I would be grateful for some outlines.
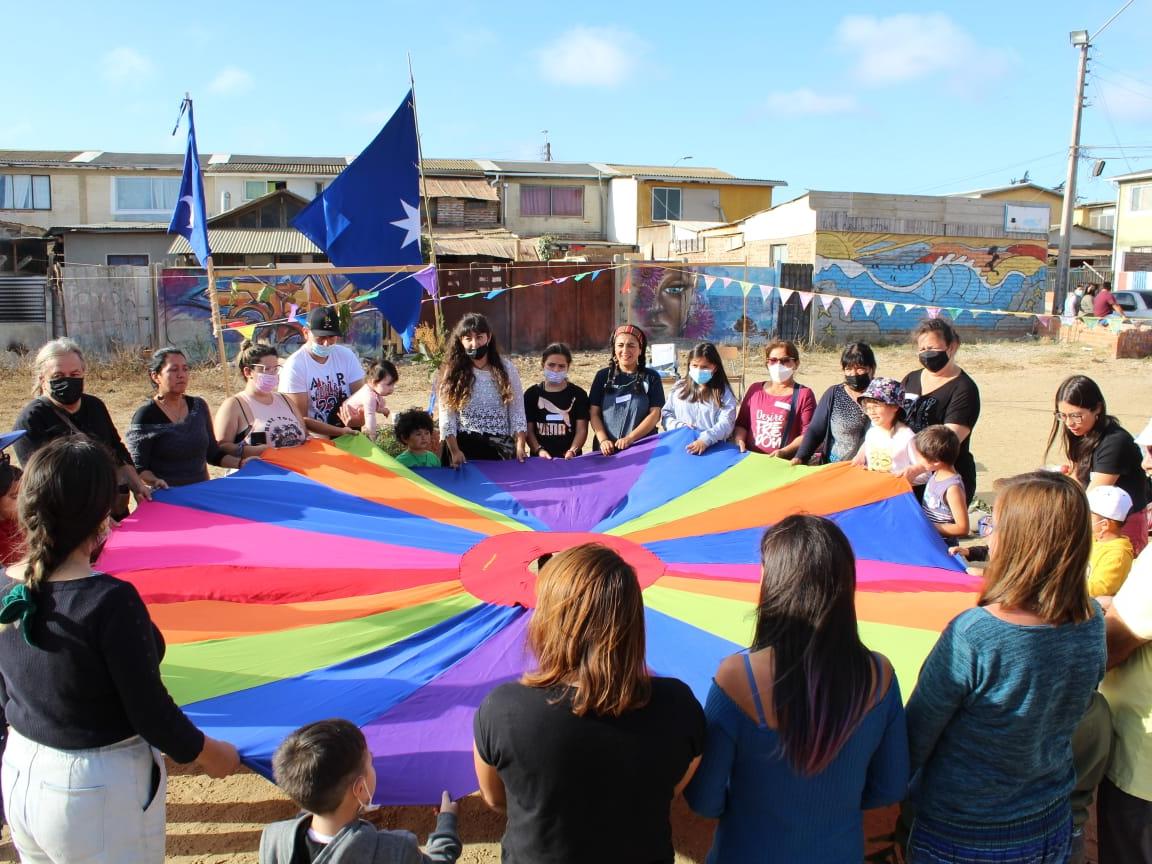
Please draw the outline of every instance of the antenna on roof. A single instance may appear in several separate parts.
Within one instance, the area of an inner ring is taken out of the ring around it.
[[[545,129],[540,131],[545,137],[545,141],[542,153],[543,160],[548,162],[552,161],[551,146],[548,137],[549,130]]]

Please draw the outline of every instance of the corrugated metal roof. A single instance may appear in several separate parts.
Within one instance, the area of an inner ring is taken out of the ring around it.
[[[453,232],[437,230],[434,235],[437,254],[462,256],[479,255],[501,258],[508,260],[538,260],[538,255],[535,242],[527,241],[518,244],[519,236],[503,228],[466,230]]]
[[[295,229],[221,229],[209,228],[209,244],[213,253],[224,254],[323,254],[307,237]],[[169,250],[169,254],[191,254],[191,249],[184,236],[177,235]]]
[[[0,220],[0,237],[6,240],[27,239],[44,239],[50,235],[44,228],[16,222]]]
[[[424,171],[429,174],[450,173],[464,173],[478,175],[482,175],[483,171],[476,161],[471,159],[459,159],[425,158],[423,162]]]
[[[337,162],[245,162],[237,163],[233,161],[206,165],[205,173],[210,175],[227,174],[276,175],[331,176],[338,175],[346,166],[344,160]]]
[[[70,150],[66,151],[46,150],[0,150],[0,164],[8,164],[43,163],[47,164],[67,162],[79,155],[83,151]]]
[[[629,176],[642,175],[655,175],[671,177],[697,178],[733,178],[731,174],[718,169],[701,166],[672,166],[632,165],[608,163],[609,167],[621,174]]]
[[[169,222],[122,221],[87,223],[58,226],[54,226],[50,229],[52,233],[67,232],[144,232],[158,231],[166,232]]]
[[[481,177],[475,178],[439,178],[430,176],[425,178],[422,194],[426,198],[454,198],[489,201],[499,201],[499,196],[497,190]]]
[[[169,169],[177,171],[182,171],[185,158],[184,153],[166,154],[148,154],[103,152],[86,163],[69,163],[75,165],[105,168],[148,168]],[[205,161],[205,156],[201,161]]]
[[[543,161],[514,161],[492,160],[500,173],[539,175],[540,176],[561,176],[596,177],[604,174],[588,163],[575,163]]]

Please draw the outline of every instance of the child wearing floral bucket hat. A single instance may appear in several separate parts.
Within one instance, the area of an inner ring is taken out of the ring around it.
[[[854,460],[854,464],[866,467],[870,470],[901,474],[916,460],[913,444],[915,434],[904,422],[904,389],[900,382],[890,378],[878,377],[871,381],[859,399],[859,404],[871,421],[860,450]]]

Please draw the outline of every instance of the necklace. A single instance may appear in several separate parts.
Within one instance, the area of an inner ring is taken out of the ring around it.
[[[188,406],[186,401],[182,396],[176,406],[172,407],[165,403],[164,398],[158,395],[154,399],[164,413],[173,424],[179,423],[188,416]]]

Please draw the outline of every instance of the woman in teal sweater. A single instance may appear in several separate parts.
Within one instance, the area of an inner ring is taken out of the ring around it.
[[[1091,543],[1088,503],[1076,481],[1056,472],[1036,472],[1016,479],[1004,488],[995,504],[984,588],[977,607],[961,613],[947,627],[925,663],[908,705],[908,729],[913,774],[910,798],[916,809],[907,855],[910,864],[1002,862],[1061,864],[1069,859],[1072,824],[1070,797],[1075,781],[1071,739],[1106,668],[1105,628],[1101,608],[1089,597],[1085,576]]]
[[[765,533],[762,542],[762,584],[753,643],[749,650],[726,658],[717,672],[706,705],[708,728],[702,764],[684,794],[695,812],[720,819],[707,862],[787,862],[791,864],[836,864],[864,860],[862,810],[898,802],[905,794],[909,769],[904,711],[897,682],[888,659],[868,651],[859,638],[854,602],[856,561],[846,536],[831,520],[800,514],[786,518]]]

